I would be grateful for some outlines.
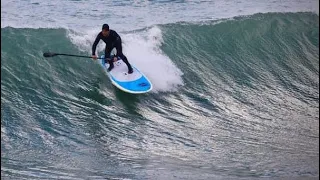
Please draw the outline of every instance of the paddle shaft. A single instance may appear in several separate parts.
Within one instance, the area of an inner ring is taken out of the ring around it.
[[[92,58],[92,56],[88,56],[76,55],[69,54],[59,53],[53,53],[47,52],[42,55],[45,57],[53,57],[59,55],[67,56],[80,57],[88,58]],[[105,59],[110,60],[110,58],[96,58],[99,59]]]
[[[54,54],[57,55],[69,56],[78,57],[91,58],[93,57],[91,56],[85,56],[79,55],[65,54]],[[99,59],[103,59],[101,58],[96,58]]]

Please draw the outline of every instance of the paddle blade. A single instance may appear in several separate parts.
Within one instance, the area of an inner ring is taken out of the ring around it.
[[[42,55],[45,57],[52,57],[56,55],[55,53],[53,53],[47,52]]]

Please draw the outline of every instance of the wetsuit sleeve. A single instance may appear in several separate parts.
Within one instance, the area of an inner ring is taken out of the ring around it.
[[[92,55],[95,55],[96,47],[99,42],[101,38],[101,33],[99,33],[96,38],[93,44],[92,49]]]
[[[120,35],[115,31],[112,32],[113,39],[113,43],[117,41],[118,39],[119,41],[119,37],[121,39]]]

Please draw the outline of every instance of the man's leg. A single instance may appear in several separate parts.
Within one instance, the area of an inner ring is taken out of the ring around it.
[[[105,51],[105,58],[108,58],[110,60],[107,61],[110,65],[108,69],[108,71],[111,71],[114,67],[113,60],[110,59],[110,54],[112,49],[112,47],[110,46],[106,46]],[[106,60],[105,61],[106,63]]]
[[[125,63],[128,67],[128,72],[130,75],[133,71],[133,70],[130,64],[127,59],[127,58],[122,52],[122,46],[121,39],[119,39],[115,44],[116,49],[117,53],[117,57],[118,55]]]

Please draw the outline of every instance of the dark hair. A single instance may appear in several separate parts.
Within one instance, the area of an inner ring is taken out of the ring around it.
[[[102,29],[103,30],[107,30],[108,32],[109,29],[109,25],[107,24],[103,24]]]

